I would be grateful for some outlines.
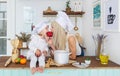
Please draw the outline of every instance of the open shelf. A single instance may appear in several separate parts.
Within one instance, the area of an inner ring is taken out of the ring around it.
[[[82,16],[82,15],[86,13],[82,11],[80,12],[73,12],[75,11],[68,12],[64,11],[67,15],[74,16]],[[43,15],[46,16],[53,16],[57,15],[58,12],[55,11],[51,12],[47,12],[43,11]]]

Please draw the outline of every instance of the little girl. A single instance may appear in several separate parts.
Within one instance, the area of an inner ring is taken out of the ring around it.
[[[31,60],[30,63],[30,68],[33,75],[36,71],[43,73],[42,72],[44,71],[45,63],[45,57],[47,54],[48,50],[48,46],[47,42],[48,38],[46,34],[48,31],[49,25],[48,27],[47,22],[43,21],[45,22],[41,22],[34,28],[32,38],[31,36],[31,41],[29,45],[29,46],[30,51],[29,49],[28,54],[27,58]],[[39,67],[36,67],[36,63],[38,60],[39,64]]]

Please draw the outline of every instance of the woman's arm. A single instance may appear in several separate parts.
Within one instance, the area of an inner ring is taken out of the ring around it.
[[[76,59],[76,41],[74,36],[71,36],[68,38],[68,42],[69,48],[72,54],[70,55],[70,59]]]

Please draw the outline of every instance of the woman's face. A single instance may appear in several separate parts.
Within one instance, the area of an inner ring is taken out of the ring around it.
[[[52,25],[51,26],[51,31],[54,32],[55,27]]]

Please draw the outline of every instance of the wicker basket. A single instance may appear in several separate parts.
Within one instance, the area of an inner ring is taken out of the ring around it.
[[[11,39],[11,43],[13,47],[12,52],[12,57],[11,55],[12,59],[12,62],[15,63],[15,59],[19,57],[19,50],[17,49],[19,44],[19,40],[17,39],[13,39],[12,41]]]
[[[19,53],[18,49],[13,49],[12,52],[12,62],[15,63],[15,59],[19,57]]]

